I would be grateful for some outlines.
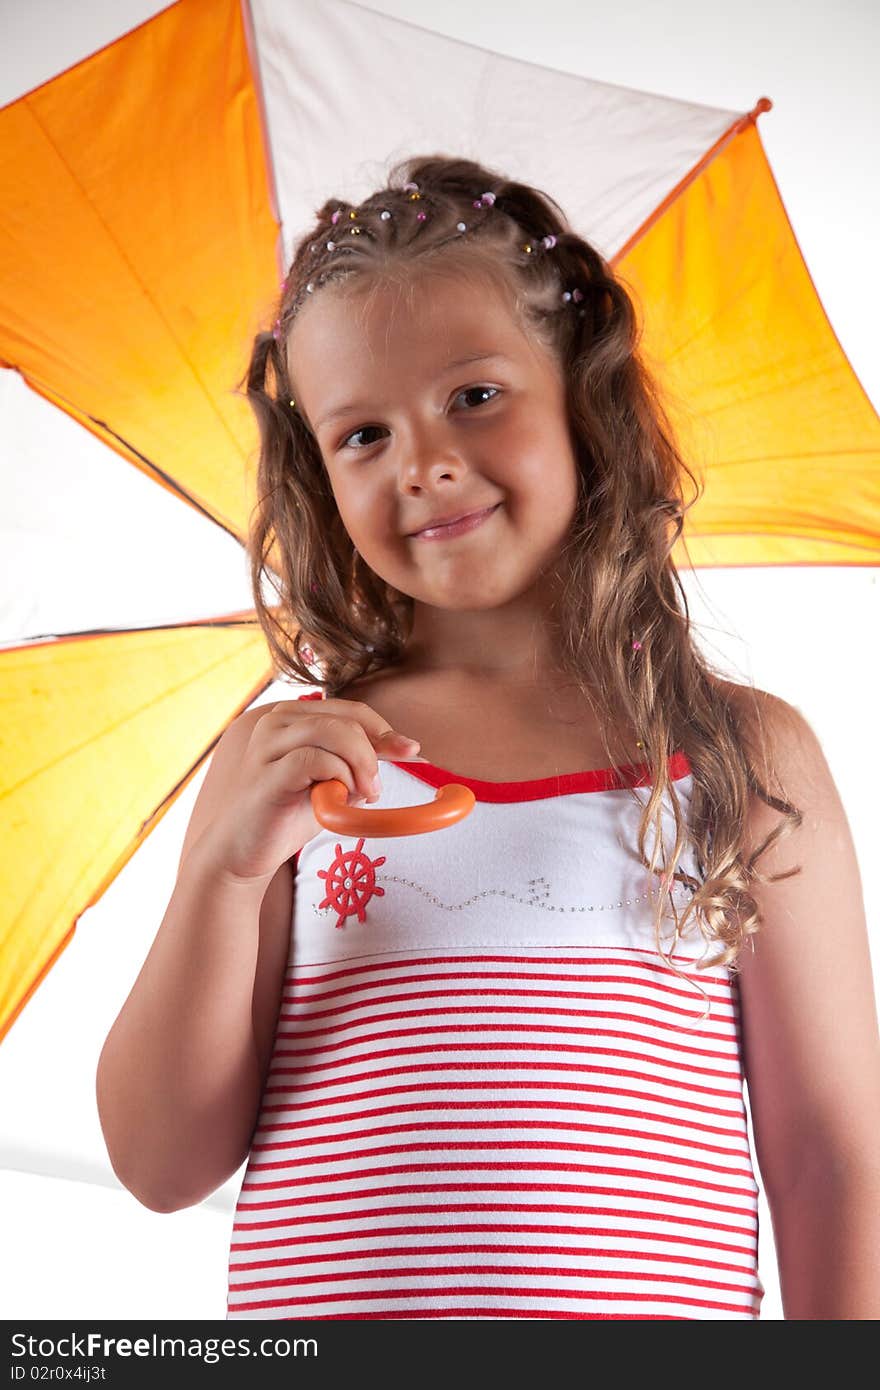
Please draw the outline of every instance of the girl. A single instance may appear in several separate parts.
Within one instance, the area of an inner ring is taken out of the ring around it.
[[[240,715],[220,739],[189,824],[174,894],[148,960],[102,1052],[97,1095],[108,1148],[120,1179],[153,1210],[173,1211],[200,1201],[248,1161],[232,1225],[228,1318],[758,1318],[763,1292],[757,1266],[757,1197],[741,1083],[747,1077],[758,1159],[774,1222],[786,1317],[877,1317],[878,1048],[867,939],[852,837],[826,762],[807,722],[785,702],[714,675],[696,647],[670,551],[683,530],[685,464],[637,350],[634,306],[619,279],[544,193],[462,158],[410,160],[360,206],[330,199],[292,260],[273,332],[258,335],[246,381],[261,431],[257,508],[251,538],[254,603],[280,670],[318,690]],[[435,833],[384,839],[327,832],[311,814],[311,784],[340,778],[354,801],[397,807],[428,801],[450,781],[471,787],[477,803],[465,820]],[[281,598],[271,609],[261,593],[265,574]],[[778,854],[793,833],[800,865]],[[833,921],[836,969],[824,965]]]

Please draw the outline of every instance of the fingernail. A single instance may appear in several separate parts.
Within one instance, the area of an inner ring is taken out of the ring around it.
[[[379,795],[381,794],[382,786],[380,777],[378,775],[371,778],[371,788],[374,794]]]

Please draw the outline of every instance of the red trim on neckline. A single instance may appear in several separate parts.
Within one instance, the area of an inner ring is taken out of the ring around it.
[[[604,791],[651,785],[651,769],[647,763],[625,765],[620,769],[604,768],[518,781],[491,781],[469,777],[423,761],[387,760],[420,780],[436,788],[451,784],[465,785],[473,791],[477,800],[496,803],[540,799],[575,793]],[[667,759],[670,779],[678,780],[692,774],[692,767],[685,752],[679,749]],[[324,692],[319,691],[298,697],[302,699],[321,699]]]
[[[517,781],[491,781],[473,778],[424,762],[391,760],[394,765],[436,788],[455,783],[470,787],[478,801],[499,803],[525,801],[586,792],[596,792],[651,785],[651,771],[648,763],[626,765],[620,769],[605,768]],[[693,771],[686,754],[680,750],[668,758],[669,775],[674,781],[687,776]]]

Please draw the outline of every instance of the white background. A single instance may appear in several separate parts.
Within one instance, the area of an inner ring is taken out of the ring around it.
[[[185,826],[201,781],[201,772],[98,904],[80,919],[75,938],[0,1047],[0,1108],[4,1117],[0,1155],[0,1217],[5,1254],[0,1266],[0,1317],[24,1319],[223,1318],[230,1218],[242,1174],[197,1208],[171,1215],[152,1214],[119,1186],[106,1160],[94,1100],[94,1071],[101,1043],[138,973],[170,897]],[[841,345],[875,407],[880,403],[880,360],[876,348],[880,195],[875,169],[878,130],[875,76],[880,56],[880,10],[868,0],[840,0],[836,4],[786,0],[740,0],[735,6],[683,0],[655,3],[548,0],[519,8],[503,0],[387,0],[370,8],[479,46],[585,76],[713,106],[748,111],[763,94],[775,103],[758,127],[806,263]],[[781,695],[803,711],[819,735],[849,815],[859,857],[877,975],[877,911],[880,889],[875,848],[877,622],[876,569],[717,569],[684,576],[688,599],[704,650],[731,675]],[[12,100],[165,7],[130,0],[1,0],[0,105]],[[1,373],[0,446],[3,498],[10,498],[17,468],[39,461],[47,439],[2,437],[3,391],[24,390],[13,373]],[[138,478],[139,506],[155,508],[156,530],[177,524],[182,556],[186,527],[205,526],[147,480]],[[244,563],[231,547],[229,592],[208,594],[193,615],[251,606]],[[782,1317],[769,1213],[762,1199],[760,1268],[767,1291],[762,1317]],[[45,583],[45,573],[9,563],[1,601],[7,613],[14,609],[13,587]],[[543,138],[553,140],[553,111],[533,113]],[[72,995],[84,972],[95,986],[87,1001]],[[276,685],[263,699],[288,698],[288,687]],[[369,100],[369,73],[352,101]]]

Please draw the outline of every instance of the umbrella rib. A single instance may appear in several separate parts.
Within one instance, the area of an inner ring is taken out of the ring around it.
[[[773,107],[769,99],[761,97],[751,111],[737,118],[682,178],[619,249],[609,259],[610,266],[615,267],[684,191],[721,152],[732,139],[752,124],[757,125],[757,117]]]

